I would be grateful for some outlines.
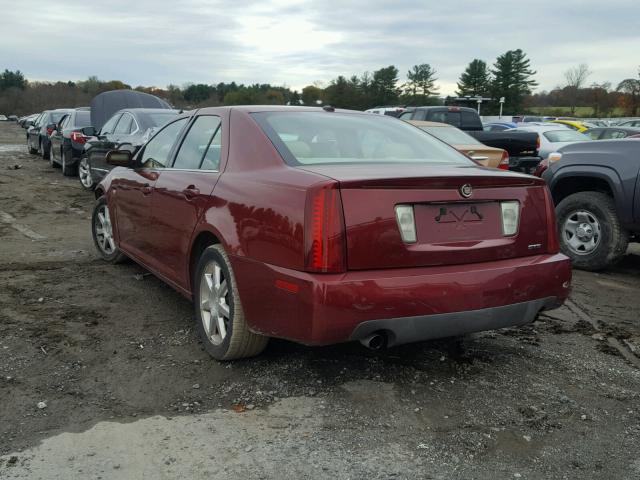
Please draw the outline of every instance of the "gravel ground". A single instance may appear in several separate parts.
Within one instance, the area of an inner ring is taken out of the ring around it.
[[[210,360],[194,334],[192,304],[134,263],[115,266],[102,263],[95,255],[90,233],[91,194],[83,191],[77,179],[65,178],[45,161],[26,153],[24,130],[0,121],[0,478],[196,478],[505,479],[640,479],[640,358],[640,289],[640,249],[632,246],[619,267],[602,274],[575,272],[573,296],[567,306],[542,316],[531,326],[405,346],[376,354],[355,344],[310,348],[275,340],[259,358],[223,364]]]

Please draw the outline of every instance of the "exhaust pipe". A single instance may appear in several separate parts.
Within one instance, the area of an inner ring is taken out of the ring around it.
[[[360,343],[367,348],[374,350],[379,350],[386,346],[386,337],[384,333],[374,333],[360,340]]]

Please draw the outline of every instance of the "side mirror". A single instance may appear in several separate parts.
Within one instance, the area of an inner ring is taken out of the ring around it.
[[[112,150],[106,153],[106,163],[110,165],[115,166],[130,167],[132,163],[132,155],[130,151],[126,150]]]
[[[92,126],[86,126],[81,129],[82,134],[85,136],[96,136],[97,132],[95,128]]]

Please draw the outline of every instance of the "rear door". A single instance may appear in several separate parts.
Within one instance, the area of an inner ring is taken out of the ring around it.
[[[151,222],[151,201],[153,189],[161,171],[169,165],[177,141],[183,128],[187,124],[188,117],[184,117],[167,125],[154,136],[144,147],[136,157],[139,167],[132,169],[124,169],[112,183],[113,195],[117,196],[116,203],[116,221],[120,248],[132,254],[148,265],[153,267],[153,258],[150,252],[151,239],[154,234]]]
[[[115,144],[113,134],[117,123],[121,116],[121,113],[117,113],[106,122],[101,129],[96,139],[90,142],[90,146],[88,150],[88,160],[92,172],[95,172],[98,179],[102,178],[111,170],[111,166],[107,165],[106,160],[106,153],[115,148]]]
[[[152,195],[151,222],[153,233],[150,237],[150,253],[154,258],[154,266],[159,272],[185,289],[189,289],[190,281],[188,277],[190,245],[192,235],[198,221],[207,207],[211,195],[220,175],[222,159],[226,159],[226,141],[223,143],[223,136],[227,129],[220,116],[210,115],[196,116],[177,151],[172,167],[164,169],[160,172]]]

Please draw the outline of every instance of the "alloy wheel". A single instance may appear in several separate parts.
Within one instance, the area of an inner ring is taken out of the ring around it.
[[[87,163],[86,159],[82,159],[80,163],[78,168],[78,172],[79,178],[82,184],[86,188],[91,188],[93,182],[91,174],[88,163]]]
[[[97,243],[104,254],[109,255],[113,254],[115,250],[115,243],[113,237],[113,233],[109,210],[107,205],[105,204],[99,208],[94,225]]]
[[[594,214],[587,210],[582,209],[573,212],[568,215],[563,225],[562,232],[566,245],[571,251],[577,255],[587,255],[594,251],[600,243],[602,235],[601,227],[600,223]]]
[[[202,275],[200,285],[200,305],[201,317],[205,334],[210,341],[215,345],[219,345],[224,341],[227,336],[231,319],[231,315],[228,298],[229,294],[229,285],[221,267],[216,261],[210,261],[202,271]]]

